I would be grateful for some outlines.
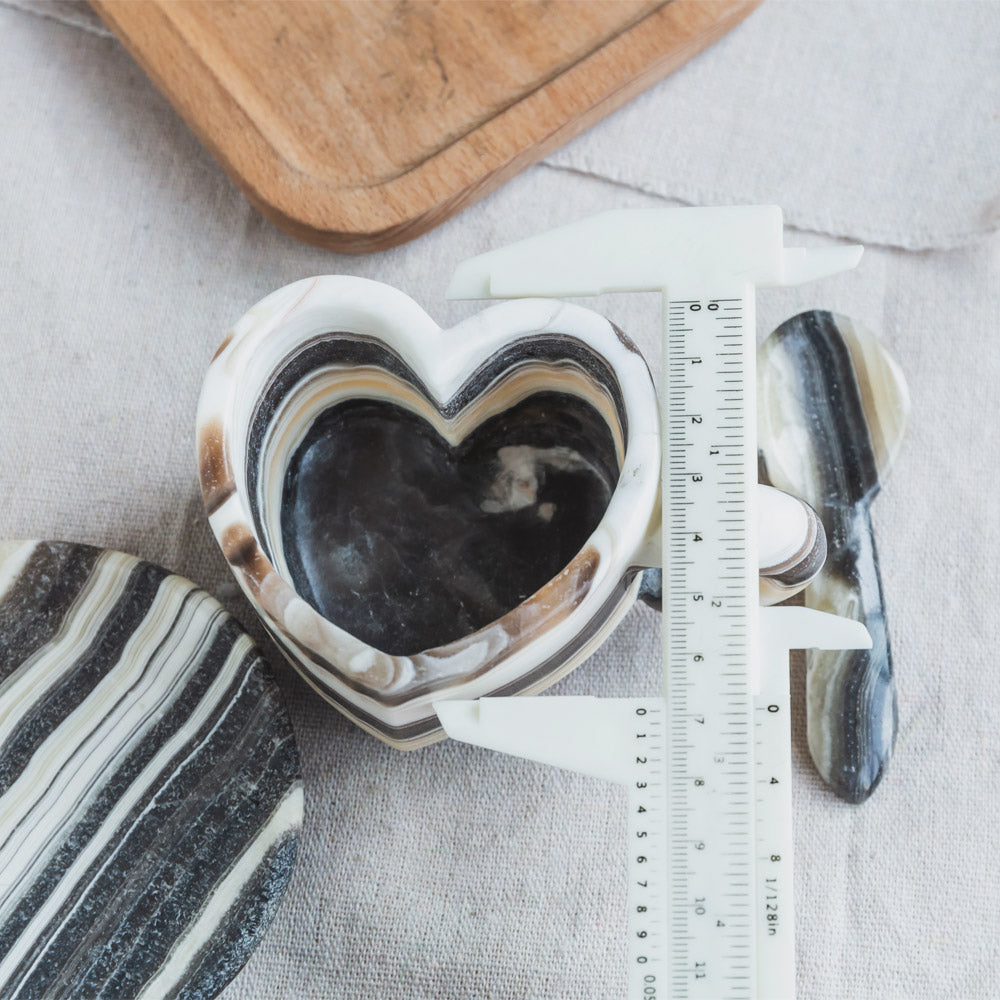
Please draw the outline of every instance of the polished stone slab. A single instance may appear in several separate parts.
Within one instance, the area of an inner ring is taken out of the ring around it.
[[[881,780],[892,755],[897,729],[897,699],[886,607],[869,509],[901,445],[909,408],[908,388],[898,367],[872,332],[845,316],[819,310],[802,313],[781,324],[765,341],[758,354],[759,444],[762,479],[803,498],[814,507],[825,527],[828,551],[824,569],[804,593],[807,606],[864,622],[873,638],[871,650],[806,651],[807,723],[810,752],[820,774],[839,796],[853,803],[866,800]]]
[[[245,962],[270,923],[293,871],[302,816],[302,784],[293,732],[275,684],[252,641],[214,598],[179,576],[127,554],[69,542],[0,542],[0,995],[9,1000],[48,997],[64,1000],[160,1000],[167,997],[207,1000],[220,992]]]

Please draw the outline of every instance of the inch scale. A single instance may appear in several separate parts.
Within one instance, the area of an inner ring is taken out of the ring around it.
[[[666,823],[670,894],[669,994],[677,998],[730,995],[741,998],[753,996],[754,952],[752,898],[746,891],[754,880],[754,841],[752,689],[756,662],[758,587],[753,508],[756,463],[753,312],[752,289],[734,288],[722,294],[690,295],[667,302],[663,434],[664,612],[663,649],[668,797]]]
[[[506,698],[443,702],[434,706],[449,737],[617,781],[628,788],[628,1000],[792,1000],[795,988],[788,651],[794,648],[863,648],[871,644],[863,625],[803,608],[758,607],[756,516],[755,286],[793,284],[852,268],[861,256],[858,246],[809,251],[783,248],[781,210],[772,207],[616,211],[605,213],[466,261],[455,273],[450,297],[574,296],[633,289],[663,292],[664,332],[662,414],[663,697],[642,699]]]

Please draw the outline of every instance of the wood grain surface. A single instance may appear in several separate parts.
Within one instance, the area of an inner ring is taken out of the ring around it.
[[[761,0],[550,0],[546,2],[484,2],[480,0],[339,2],[335,0],[91,0],[94,7],[254,205],[269,219],[303,240],[343,252],[362,252],[386,248],[416,237],[495,188],[682,64],[746,16]]]

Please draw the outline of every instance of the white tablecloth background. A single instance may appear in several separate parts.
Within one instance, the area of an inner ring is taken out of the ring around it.
[[[768,3],[719,44],[613,117],[457,218],[408,246],[366,257],[337,256],[299,244],[257,215],[95,16],[82,4],[0,1],[0,537],[66,538],[122,549],[174,568],[217,594],[264,644],[287,696],[301,748],[306,782],[306,824],[294,881],[269,934],[223,997],[420,1000],[601,1000],[622,994],[624,925],[623,796],[601,783],[449,742],[405,756],[362,734],[311,693],[266,641],[235,587],[207,526],[195,480],[193,420],[202,373],[227,327],[266,292],[307,274],[340,272],[377,278],[402,287],[445,323],[477,310],[442,299],[449,272],[463,257],[605,208],[683,203],[774,202],[784,205],[793,243],[816,246],[847,237],[869,243],[860,269],[837,279],[758,296],[761,334],[804,307],[832,308],[863,320],[882,334],[910,378],[914,409],[908,444],[874,510],[900,689],[900,735],[892,768],[871,801],[855,808],[833,798],[810,767],[801,717],[795,725],[798,974],[803,1000],[966,1000],[1000,997],[1000,672],[997,668],[1000,432],[1000,4]],[[555,691],[604,695],[652,693],[658,689],[658,616],[638,607],[603,648]],[[657,297],[619,296],[594,303],[629,332],[658,366]]]

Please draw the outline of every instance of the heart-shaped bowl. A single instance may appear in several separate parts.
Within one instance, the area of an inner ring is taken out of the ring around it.
[[[228,333],[207,372],[198,409],[197,442],[200,480],[210,524],[234,575],[279,646],[312,687],[363,728],[401,749],[419,746],[442,736],[432,701],[537,692],[552,683],[589,655],[633,604],[641,569],[656,563],[660,457],[658,403],[648,368],[634,344],[606,319],[581,307],[548,300],[519,300],[496,305],[444,331],[411,299],[393,287],[356,277],[326,276],[298,281],[262,299]]]

